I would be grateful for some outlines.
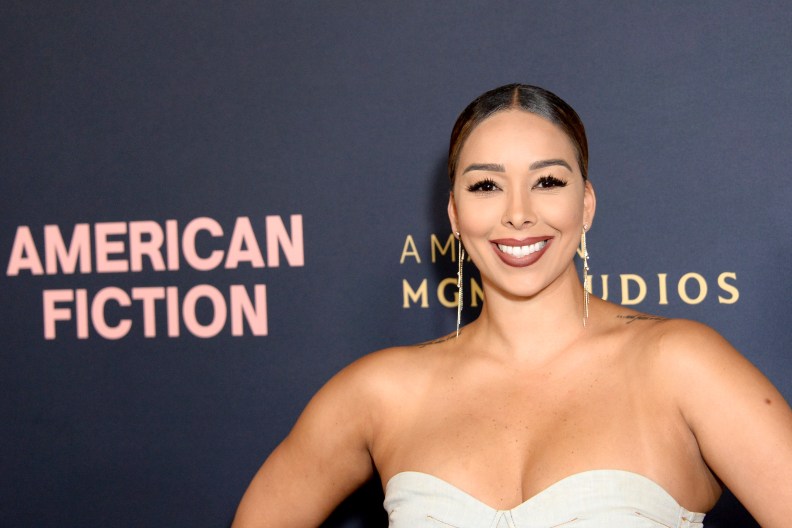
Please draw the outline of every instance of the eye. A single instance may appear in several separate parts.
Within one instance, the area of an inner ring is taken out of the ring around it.
[[[534,186],[534,188],[544,189],[561,188],[566,186],[567,182],[553,176],[543,176],[538,180]]]
[[[483,192],[481,193],[491,192],[497,190],[498,188],[496,184],[493,180],[489,179],[484,179],[468,186],[467,189],[470,192]]]

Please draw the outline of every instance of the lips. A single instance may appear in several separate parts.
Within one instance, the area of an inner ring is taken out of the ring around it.
[[[517,267],[524,267],[529,266],[538,261],[552,242],[552,237],[546,237],[544,238],[534,238],[522,240],[508,239],[493,240],[491,242],[496,253],[504,263],[510,266]]]
[[[547,244],[546,240],[532,244],[520,246],[514,246],[502,244],[497,244],[498,249],[510,255],[521,258],[540,250]]]

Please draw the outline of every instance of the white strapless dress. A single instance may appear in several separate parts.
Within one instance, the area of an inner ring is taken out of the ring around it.
[[[575,474],[561,480],[510,510],[496,510],[441,479],[422,472],[401,472],[392,477],[386,485],[384,507],[389,515],[389,528],[681,528],[702,528],[705,514],[687,511],[666,491],[651,479],[632,472],[617,470],[593,470]]]

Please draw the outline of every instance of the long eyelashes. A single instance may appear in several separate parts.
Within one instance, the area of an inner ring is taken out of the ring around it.
[[[471,192],[488,192],[496,190],[497,186],[495,182],[491,179],[487,178],[488,179],[481,180],[472,184],[467,187],[467,190]]]
[[[550,188],[559,188],[567,186],[567,182],[553,176],[542,176],[533,187],[537,188],[541,188],[545,189]]]
[[[531,188],[540,189],[545,189],[562,188],[566,186],[567,182],[556,177],[547,175],[549,176],[541,176]],[[495,191],[499,188],[495,181],[489,178],[485,178],[485,179],[478,181],[467,186],[467,191],[472,192],[478,192],[485,193]]]

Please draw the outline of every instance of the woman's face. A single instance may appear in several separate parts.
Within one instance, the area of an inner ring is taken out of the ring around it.
[[[577,162],[576,152],[570,140],[559,127],[539,116],[520,110],[500,111],[480,123],[468,137],[459,155],[456,177],[448,207],[452,228],[461,234],[463,244],[478,268],[486,285],[520,297],[535,295],[554,282],[572,264],[584,224],[591,225],[595,207],[595,198],[591,185],[583,180]]]

